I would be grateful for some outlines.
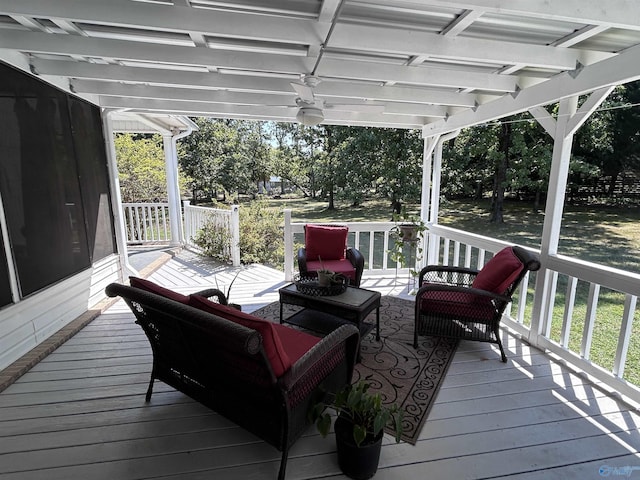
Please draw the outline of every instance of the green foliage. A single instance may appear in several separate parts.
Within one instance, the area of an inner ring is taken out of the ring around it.
[[[207,118],[198,118],[194,120],[200,129],[182,140],[183,153],[178,162],[189,179],[189,185],[194,203],[203,198],[216,198],[218,191],[222,191],[224,197],[235,192],[252,193],[257,192],[257,182],[267,179],[269,154],[263,122],[245,122],[234,120],[219,120]]]
[[[130,134],[118,134],[115,138],[115,146],[121,192],[123,202],[127,203],[160,201],[167,199],[165,163],[161,137],[157,135],[148,138],[136,139]]]
[[[370,385],[361,381],[354,385],[349,385],[334,395],[332,402],[328,404],[322,402],[315,405],[311,412],[311,417],[321,435],[327,436],[331,425],[331,417],[326,409],[331,408],[339,415],[346,417],[353,425],[353,437],[356,445],[360,446],[367,437],[376,437],[387,424],[391,424],[395,433],[395,441],[399,443],[403,430],[402,422],[403,412],[395,403],[389,406],[383,405],[381,395],[367,393]]]
[[[271,208],[264,202],[256,201],[240,208],[240,240],[241,262],[245,264],[256,263],[282,268],[284,261],[284,234],[281,215],[277,209]]]
[[[216,222],[214,218],[206,222],[193,239],[194,243],[203,250],[203,254],[225,263],[231,262],[230,249],[231,235],[226,223]]]

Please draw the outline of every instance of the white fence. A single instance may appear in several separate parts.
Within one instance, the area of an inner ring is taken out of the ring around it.
[[[633,383],[625,378],[625,366],[632,362],[636,366],[640,359],[637,333],[633,336],[634,324],[636,332],[640,327],[640,312],[637,308],[637,298],[640,294],[640,275],[559,255],[542,257],[542,269],[526,276],[514,297],[514,301],[504,315],[503,324],[535,346],[552,353],[576,369],[585,373],[635,402],[640,403],[640,384],[636,378]],[[434,263],[480,269],[493,254],[509,244],[498,240],[438,225],[430,225],[425,243],[426,255],[421,264]],[[365,274],[397,272],[387,257],[393,223],[356,222],[352,223],[340,223],[349,227],[348,245],[357,247],[365,257]],[[291,223],[291,211],[285,211],[285,277],[290,280],[295,272],[295,247],[303,244],[304,223]],[[614,323],[614,331],[604,329],[601,315],[611,316],[613,312],[619,312],[619,319]],[[595,353],[606,350],[612,352],[606,359],[594,360]]]
[[[200,248],[194,243],[194,239],[202,228],[208,223],[213,223],[216,227],[226,229],[229,233],[229,243],[224,248],[223,254],[231,259],[233,266],[240,266],[239,227],[239,207],[235,204],[230,210],[226,209],[216,209],[207,207],[195,206],[190,205],[190,201],[184,201],[184,226],[185,244],[195,249]]]
[[[169,219],[169,207],[168,203],[123,203],[123,212],[128,244],[145,244],[159,242],[169,242],[171,238]]]

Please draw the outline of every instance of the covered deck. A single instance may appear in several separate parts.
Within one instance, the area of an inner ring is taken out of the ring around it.
[[[117,302],[0,394],[0,476],[4,479],[138,479],[142,478],[185,479],[214,478],[235,479],[275,479],[281,457],[278,451],[232,423],[158,381],[150,404],[143,401],[151,366],[151,353],[146,339],[122,300]],[[614,395],[540,350],[531,347],[506,330],[502,334],[509,361],[503,365],[493,345],[461,342],[416,447],[386,437],[376,478],[411,479],[485,478],[580,479],[632,474],[640,465],[640,415]],[[185,250],[159,267],[149,278],[165,286],[186,293],[208,287],[229,285],[236,269],[216,267]],[[335,442],[310,429],[290,450],[287,479],[342,478],[335,455]],[[284,273],[261,266],[245,267],[233,286],[231,298],[249,312],[278,299],[277,289],[286,284]],[[361,286],[381,291],[383,295],[407,296],[406,279],[368,273]]]

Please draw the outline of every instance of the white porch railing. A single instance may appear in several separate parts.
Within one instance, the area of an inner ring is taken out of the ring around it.
[[[169,207],[168,203],[122,203],[126,233],[127,237],[127,244],[141,244],[159,242],[169,242],[171,238],[169,219]]]
[[[584,372],[635,402],[640,403],[640,387],[625,380],[624,375],[632,339],[633,320],[640,321],[640,311],[636,310],[637,298],[640,294],[640,275],[558,255],[542,259],[542,269],[524,278],[503,319],[503,325],[524,338],[533,345],[554,354],[577,370]],[[492,255],[510,243],[438,225],[430,225],[426,241],[427,245],[424,263],[462,266],[480,269]],[[389,233],[394,224],[390,222],[336,222],[349,227],[348,245],[357,247],[365,257],[365,275],[373,273],[405,272],[388,263]],[[602,337],[603,333],[597,330],[598,320],[598,300],[606,296],[606,304],[616,303],[621,314],[617,332],[610,334],[606,341],[616,346],[608,365],[598,365],[591,357],[594,336]],[[304,223],[291,223],[291,212],[285,210],[285,276],[289,281],[294,277],[296,246],[304,244]],[[576,295],[579,286],[584,290],[588,287],[586,306],[580,305],[585,311],[584,318],[578,318]],[[575,348],[576,340],[570,341],[571,336],[576,337],[576,325],[582,325],[579,341],[579,348]],[[546,300],[541,298],[543,288],[534,289],[536,285],[544,285],[545,280],[549,286]],[[556,305],[556,298],[564,299],[564,305]]]
[[[231,258],[233,266],[240,266],[240,248],[239,244],[240,240],[239,225],[239,208],[236,204],[230,209],[219,209],[197,206],[192,206],[189,201],[184,201],[184,224],[185,244],[190,247],[196,249],[200,248],[194,243],[194,239],[198,233],[207,223],[212,222],[217,226],[229,230],[229,244],[226,248],[224,253]]]

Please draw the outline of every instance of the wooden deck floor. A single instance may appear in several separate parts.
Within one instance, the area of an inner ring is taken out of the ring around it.
[[[150,349],[140,328],[132,322],[132,316],[121,300],[0,395],[0,476],[1,480],[28,479],[98,479],[121,480],[151,478],[191,480],[200,479],[276,479],[280,453],[220,416],[158,381],[150,404],[143,402],[151,363]],[[546,356],[505,333],[509,362],[504,365],[491,345],[462,342],[416,446],[394,443],[390,437],[386,438],[376,479],[462,479],[466,478],[579,479],[602,478],[598,470],[605,465],[619,470],[608,470],[610,478],[629,472],[628,478],[640,478],[640,455],[640,415]],[[291,449],[287,479],[341,478],[335,455],[333,438],[321,438],[312,427]],[[233,276],[182,254],[153,274],[151,278],[185,293],[211,286],[211,274],[217,274],[219,287]],[[277,289],[284,284],[282,275],[262,267],[244,269],[233,287],[231,297],[250,311],[277,299]],[[380,289],[384,294],[406,292],[406,285],[395,285],[395,279],[368,279],[363,287]]]

